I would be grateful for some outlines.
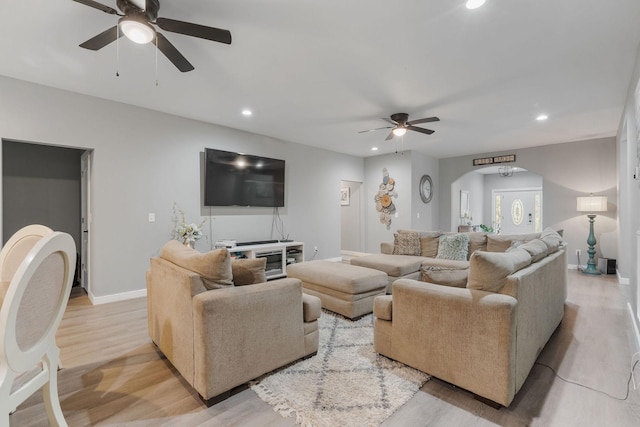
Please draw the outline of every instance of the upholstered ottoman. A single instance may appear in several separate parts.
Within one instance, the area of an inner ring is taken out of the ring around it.
[[[302,281],[303,292],[320,298],[322,307],[351,319],[355,319],[372,312],[373,306],[373,301],[376,296],[385,294],[385,288],[388,283],[387,274],[377,270],[336,262],[318,260],[294,264],[287,266],[287,273],[288,277],[296,278]]]

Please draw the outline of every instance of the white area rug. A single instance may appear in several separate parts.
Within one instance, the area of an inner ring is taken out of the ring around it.
[[[376,354],[373,349],[373,337],[372,316],[368,315],[355,322],[323,311],[320,321],[320,346],[317,356],[291,365],[283,369],[267,375],[251,384],[251,388],[278,413],[285,418],[294,417],[297,424],[316,427],[378,426],[412,397],[430,377],[426,374]]]

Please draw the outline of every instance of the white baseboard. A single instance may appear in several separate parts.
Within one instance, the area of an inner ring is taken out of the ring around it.
[[[574,264],[568,264],[568,269],[571,270],[582,270],[586,268],[586,266]]]
[[[630,279],[628,278],[622,277],[619,270],[616,270],[616,272],[618,279],[619,284],[625,285],[629,285],[630,283]]]
[[[342,261],[342,257],[334,257],[336,258],[332,258],[324,259],[327,261],[336,262],[340,262]]]
[[[88,296],[90,300],[93,305],[97,305],[120,301],[142,297],[146,297],[147,293],[146,288],[139,290],[126,292],[122,293],[103,296],[96,296],[89,292],[88,291]]]
[[[640,351],[640,331],[639,324],[640,318],[636,318],[631,305],[628,301],[627,305],[633,328],[636,347],[636,351],[633,353]]]

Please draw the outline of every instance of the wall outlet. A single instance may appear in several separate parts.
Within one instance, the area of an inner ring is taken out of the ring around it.
[[[318,246],[314,246],[314,252],[318,252]]]
[[[576,249],[576,254],[578,257],[581,256],[581,251],[580,249]]]

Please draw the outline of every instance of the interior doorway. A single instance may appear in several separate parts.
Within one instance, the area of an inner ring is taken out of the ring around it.
[[[2,222],[3,244],[18,230],[28,224],[42,224],[55,230],[69,233],[76,243],[78,261],[73,285],[89,290],[89,253],[88,246],[90,210],[89,193],[91,155],[88,150],[6,140],[2,140]]]
[[[364,247],[364,242],[363,238],[364,234],[362,216],[363,216],[362,205],[362,183],[353,181],[341,181],[340,192],[341,232],[341,250],[344,252],[362,252]]]

